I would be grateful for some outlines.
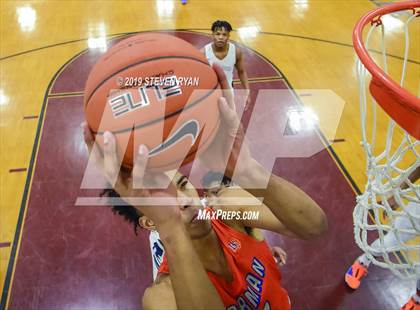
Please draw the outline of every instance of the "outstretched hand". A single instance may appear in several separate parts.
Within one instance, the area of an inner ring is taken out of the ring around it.
[[[277,265],[280,267],[285,265],[286,264],[287,256],[286,252],[280,247],[276,246],[272,246],[274,247],[270,247],[271,252]]]
[[[181,220],[179,206],[177,205],[176,188],[165,173],[149,172],[146,171],[149,151],[145,145],[140,145],[133,164],[133,170],[129,172],[121,169],[117,151],[117,146],[115,136],[109,132],[104,132],[104,147],[103,152],[99,151],[99,146],[95,145],[94,138],[86,122],[81,124],[83,131],[84,139],[92,159],[97,167],[102,173],[108,182],[121,197],[128,204],[133,205],[133,201],[139,198],[145,198],[151,201],[155,198],[163,198],[169,203],[164,205],[154,204],[153,205],[140,203],[134,205],[137,209],[152,220],[158,228],[169,222]]]

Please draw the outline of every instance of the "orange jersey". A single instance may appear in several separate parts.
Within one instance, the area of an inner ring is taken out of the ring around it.
[[[217,219],[211,219],[212,226],[219,240],[224,252],[229,267],[232,272],[233,280],[230,284],[223,278],[211,272],[207,271],[208,276],[217,290],[227,310],[242,309],[261,309],[266,310],[271,309],[290,310],[290,303],[287,291],[281,285],[281,275],[266,241],[258,241],[248,235],[235,230]],[[168,263],[165,256],[159,269],[159,273],[169,273]]]

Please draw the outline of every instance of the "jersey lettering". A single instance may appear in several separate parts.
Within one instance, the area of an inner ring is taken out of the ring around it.
[[[252,263],[252,269],[262,278],[264,278],[265,274],[265,268],[263,264],[255,257],[254,256]]]
[[[249,306],[242,297],[238,297],[237,300],[237,304],[239,305],[239,309],[242,310],[251,310],[251,308]]]
[[[262,285],[263,281],[252,273],[248,273],[246,276],[246,281],[253,290],[259,293],[263,292],[262,291]]]
[[[251,305],[255,308],[257,308],[261,301],[261,295],[260,295],[253,290],[249,287],[247,287],[247,291],[244,294],[244,296]]]

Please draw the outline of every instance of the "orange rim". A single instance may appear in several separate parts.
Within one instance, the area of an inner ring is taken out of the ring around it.
[[[420,0],[409,1],[390,4],[386,6],[378,8],[367,13],[357,22],[353,32],[353,44],[356,52],[360,60],[372,76],[369,88],[372,95],[385,111],[403,128],[411,135],[420,141],[420,99],[415,96],[398,84],[378,66],[374,62],[368,53],[363,40],[363,29],[369,23],[372,25],[378,26],[382,24],[381,17],[390,13],[405,10],[412,10],[414,14],[418,17],[420,16]]]

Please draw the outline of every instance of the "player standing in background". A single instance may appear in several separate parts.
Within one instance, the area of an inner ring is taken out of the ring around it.
[[[357,289],[359,287],[362,280],[367,274],[371,262],[366,254],[361,254],[350,267],[345,275],[345,281],[348,286],[353,289]],[[385,235],[384,239],[384,245],[389,248],[399,244],[398,239],[403,243],[420,236],[414,234],[399,232],[399,239],[392,231]],[[420,279],[417,279],[416,288],[417,291],[401,309],[402,310],[420,310]],[[413,225],[410,219],[406,214],[395,218],[394,227],[400,230],[407,229],[413,229]],[[411,215],[420,216],[420,204],[415,202],[409,202],[404,208],[405,212],[409,212]],[[410,175],[408,178],[410,182],[414,184],[420,177],[420,167],[417,167]],[[393,211],[399,206],[392,197],[388,202]],[[373,248],[379,248],[381,244],[380,239],[376,239],[371,246]],[[420,221],[413,218],[414,223],[417,223],[418,227],[420,227]],[[402,190],[408,187],[407,183],[403,183]],[[380,251],[373,255],[376,256],[381,256]]]
[[[240,48],[229,41],[230,33],[232,31],[232,27],[229,22],[217,20],[212,25],[211,29],[213,38],[213,42],[206,45],[201,50],[205,55],[210,64],[216,63],[222,68],[226,76],[229,86],[233,93],[233,73],[235,67],[239,78],[244,88],[247,92],[247,96],[245,110],[249,109],[250,103],[249,83],[243,60],[243,55]]]

